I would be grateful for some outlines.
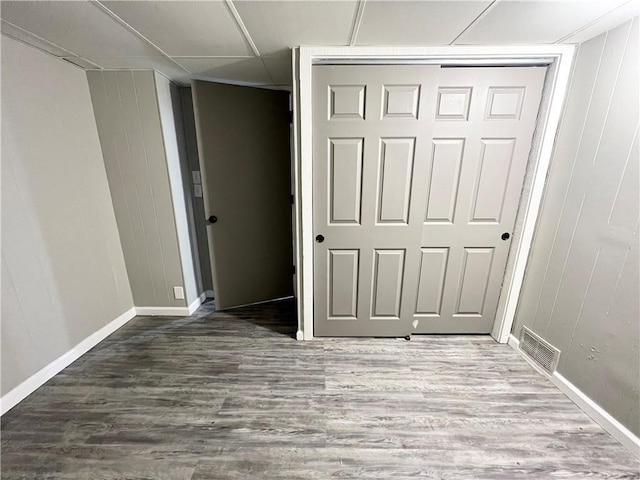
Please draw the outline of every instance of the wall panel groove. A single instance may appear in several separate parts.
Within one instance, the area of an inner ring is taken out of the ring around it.
[[[147,307],[184,307],[196,298],[174,299],[172,286],[183,286],[188,290],[183,274],[171,188],[154,75],[153,71],[91,71],[87,73],[114,208],[135,305]],[[191,297],[196,297],[195,292],[188,291]]]
[[[557,371],[636,435],[640,435],[640,330],[638,240],[637,232],[640,191],[638,140],[639,104],[640,100],[638,17],[623,25],[581,45],[563,120],[558,135],[553,164],[512,334],[519,336],[522,326],[528,326],[562,351]]]

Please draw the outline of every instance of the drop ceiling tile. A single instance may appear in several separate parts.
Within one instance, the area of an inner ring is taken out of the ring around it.
[[[257,57],[233,58],[193,58],[175,57],[176,61],[188,69],[192,74],[193,78],[216,80],[214,79],[240,82],[259,85],[269,85],[273,83],[261,59]]]
[[[640,0],[631,0],[602,17],[581,29],[562,39],[562,43],[582,43],[618,26],[635,17],[640,13]]]
[[[146,37],[170,56],[241,56],[254,54],[224,2],[216,1],[103,1],[102,4]]]
[[[568,35],[614,9],[626,0],[542,1],[505,0],[498,3],[455,43],[460,44],[530,44],[553,43]]]
[[[6,35],[13,38],[29,44],[58,57],[72,56],[74,52],[70,52],[34,35],[31,33],[4,20],[1,20],[1,32]]]
[[[265,65],[273,80],[275,85],[290,86],[292,85],[292,69],[291,50],[286,50],[284,52],[268,56],[260,57],[264,60]]]
[[[441,45],[450,43],[492,2],[488,0],[472,1],[441,1],[422,0],[418,1],[368,1],[365,5],[361,23],[356,40],[356,45]]]
[[[92,2],[82,1],[3,1],[0,17],[26,30],[82,57],[101,56],[142,56],[157,55],[158,51],[107,14],[98,6]]]
[[[190,78],[190,74],[184,69],[166,57],[160,56],[154,56],[152,57],[96,57],[89,59],[104,69],[127,69],[156,70],[179,83],[189,82]]]
[[[348,45],[357,7],[357,1],[317,1],[313,0],[301,1],[255,1],[235,0],[234,4],[242,20],[261,55],[267,55],[282,51],[292,46],[309,45]]]

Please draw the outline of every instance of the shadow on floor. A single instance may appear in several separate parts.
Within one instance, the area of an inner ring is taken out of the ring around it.
[[[297,327],[296,300],[292,298],[239,307],[232,309],[220,311],[216,310],[214,301],[212,300],[206,302],[194,315],[206,320],[207,319],[221,321],[221,320],[247,322],[258,327],[268,330],[276,334],[296,338]]]

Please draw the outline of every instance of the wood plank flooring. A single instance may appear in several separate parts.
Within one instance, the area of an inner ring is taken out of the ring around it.
[[[167,479],[171,480],[308,479],[382,479],[449,478],[453,479],[640,478],[638,461],[509,347],[497,344],[487,336],[436,336],[401,339],[322,339],[302,343],[293,339],[295,326],[293,302],[286,301],[215,313],[209,303],[191,318],[137,317],[46,384],[2,418],[1,461],[2,479]]]

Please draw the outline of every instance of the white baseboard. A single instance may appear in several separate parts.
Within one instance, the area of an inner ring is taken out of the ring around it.
[[[636,458],[640,458],[640,439],[636,436],[623,425],[597,404],[557,371],[553,373],[552,382],[575,403],[589,416],[604,429],[632,452]]]
[[[2,415],[8,411],[62,370],[79,358],[84,354],[137,315],[180,316],[187,316],[195,312],[206,299],[206,293],[202,293],[198,298],[187,307],[133,307],[105,326],[82,341],[70,350],[46,366],[0,398],[0,410]]]
[[[302,331],[300,330],[299,329],[296,333],[296,339],[299,341],[303,341],[304,339],[304,335]]]
[[[203,292],[195,301],[190,304],[188,308],[189,314],[190,315],[194,313],[202,304],[206,300],[207,296],[206,297],[206,292]]]
[[[135,317],[136,313],[135,307],[133,307],[88,337],[83,340],[74,347],[30,377],[19,385],[0,398],[0,409],[2,416],[12,408],[61,371],[103,340]]]
[[[202,293],[198,298],[187,307],[135,307],[136,314],[142,316],[188,316],[195,312],[206,299],[206,293]]]
[[[140,316],[186,316],[190,315],[188,307],[135,307],[136,314]]]
[[[517,338],[512,334],[511,333],[508,337],[507,344],[520,353],[521,353],[519,349],[519,339]]]
[[[522,355],[522,357],[538,371],[548,378],[571,400],[592,419],[627,448],[636,458],[640,458],[640,439],[601,407],[597,404],[573,384],[557,371],[550,375],[540,368],[519,350],[519,340],[514,336],[510,334],[508,342],[509,345]]]
[[[207,290],[204,292],[207,298],[214,298],[214,290]]]

